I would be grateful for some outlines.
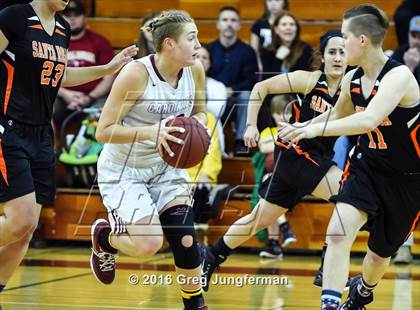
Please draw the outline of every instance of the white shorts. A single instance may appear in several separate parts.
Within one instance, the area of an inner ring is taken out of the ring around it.
[[[107,209],[111,226],[114,233],[122,233],[126,231],[126,225],[133,224],[145,217],[153,215],[159,215],[160,211],[165,207],[167,203],[178,197],[183,198],[190,201],[191,190],[190,179],[186,170],[176,169],[164,163],[144,168],[125,167],[115,163],[105,156],[101,155],[97,163],[98,171],[98,183],[103,202]]]

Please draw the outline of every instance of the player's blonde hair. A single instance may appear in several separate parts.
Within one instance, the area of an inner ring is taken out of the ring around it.
[[[156,17],[150,22],[143,26],[141,30],[149,32],[152,34],[154,47],[157,52],[161,52],[162,48],[163,42],[166,38],[171,38],[177,40],[182,33],[184,29],[184,25],[188,23],[194,23],[194,21],[188,13],[184,11],[180,10],[170,10],[166,11],[162,11],[160,15]]]
[[[350,20],[349,27],[349,31],[353,33],[354,35],[359,36],[363,34],[367,36],[371,41],[374,46],[380,46],[384,39],[389,25],[389,21],[385,13],[379,8],[373,4],[363,4],[350,9],[344,13],[344,20]]]

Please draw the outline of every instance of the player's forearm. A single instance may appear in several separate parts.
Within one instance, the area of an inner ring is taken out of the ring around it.
[[[101,81],[89,94],[91,96],[96,99],[108,95],[112,86],[112,84],[114,80],[114,76],[105,76]]]
[[[379,124],[379,123],[366,112],[362,112],[360,113],[356,113],[347,117],[341,119],[335,120],[330,120],[326,122],[320,122],[316,124],[310,124],[316,127],[318,137],[319,136],[341,136],[358,135],[366,133],[371,131],[375,129]]]
[[[66,70],[65,77],[62,82],[61,87],[71,87],[81,85],[101,78],[111,73],[106,65],[99,65],[101,66],[85,67],[77,67],[79,68],[67,67]]]
[[[308,122],[308,123],[313,124],[323,124],[339,119],[337,111],[333,108],[329,110],[328,110],[314,118],[309,121]]]
[[[124,144],[143,141],[151,139],[151,132],[152,130],[150,126],[140,127],[125,127],[121,125],[117,124],[113,124],[104,128],[98,127],[96,133],[96,137],[97,141],[101,143]]]
[[[263,101],[267,94],[267,90],[265,86],[264,87],[261,83],[257,83],[253,88],[250,96],[248,105],[247,114],[247,125],[251,125],[256,126],[258,117],[258,114],[261,107]]]

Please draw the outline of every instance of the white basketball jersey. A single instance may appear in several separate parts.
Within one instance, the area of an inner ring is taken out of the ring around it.
[[[148,72],[149,77],[147,86],[141,99],[138,100],[122,121],[122,125],[128,127],[137,127],[153,125],[170,116],[178,116],[183,115],[187,117],[191,115],[194,102],[195,86],[190,66],[185,68],[180,71],[178,85],[176,89],[166,82],[159,72],[155,64],[154,55],[150,55],[136,60],[144,64]],[[107,156],[114,162],[133,167],[149,167],[163,162],[158,152],[156,141],[144,141],[127,144],[106,144],[102,152],[101,156]]]

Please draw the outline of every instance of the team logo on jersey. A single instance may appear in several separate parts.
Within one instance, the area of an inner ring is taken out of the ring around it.
[[[193,104],[192,96],[189,96],[189,97],[175,101],[170,100],[166,101],[157,101],[149,103],[149,105],[147,109],[148,112],[154,114],[178,114],[181,112],[185,112],[185,113],[190,110]]]
[[[324,99],[322,97],[314,95],[312,98],[310,106],[310,108],[320,113],[323,113],[333,107],[332,106],[332,105]]]
[[[36,41],[32,41],[33,55],[33,57],[38,58],[64,63],[66,62],[67,50],[67,49],[57,45],[53,45],[43,42]]]

